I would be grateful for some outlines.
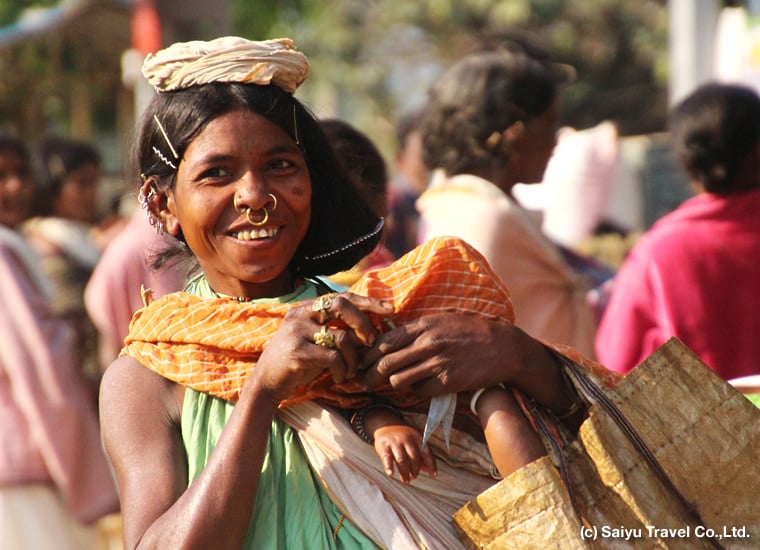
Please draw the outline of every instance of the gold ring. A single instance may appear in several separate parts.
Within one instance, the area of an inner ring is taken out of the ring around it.
[[[261,209],[264,213],[262,220],[256,221],[252,220],[251,215],[251,208],[246,208],[245,212],[245,216],[248,222],[252,225],[258,227],[263,225],[267,223],[269,217],[269,213],[266,208],[262,207]]]
[[[336,349],[336,343],[334,334],[329,331],[327,326],[322,326],[321,330],[313,334],[313,339],[315,344],[321,346],[326,347],[332,349]]]
[[[313,303],[312,306],[312,310],[320,313],[320,324],[324,324],[328,319],[328,311],[332,306],[334,302],[336,295],[335,293],[330,293],[319,296]]]

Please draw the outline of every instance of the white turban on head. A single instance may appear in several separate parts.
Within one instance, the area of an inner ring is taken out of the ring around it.
[[[295,48],[292,40],[284,38],[262,41],[253,41],[232,35],[208,41],[193,41],[174,44],[154,54],[148,54],[143,64],[142,72],[151,85],[159,92],[175,91],[198,85],[216,82],[239,83],[262,85],[272,84],[291,94],[308,77],[309,65],[306,56]]]

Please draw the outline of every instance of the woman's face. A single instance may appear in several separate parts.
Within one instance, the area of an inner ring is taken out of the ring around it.
[[[54,215],[68,219],[89,223],[95,222],[96,217],[98,185],[101,176],[99,163],[87,163],[72,171],[62,179],[60,190],[54,204]]]
[[[33,195],[34,189],[29,165],[22,157],[11,151],[0,152],[0,225],[14,228],[27,219]]]
[[[197,258],[212,288],[218,293],[251,298],[275,296],[293,291],[293,275],[286,269],[309,228],[311,209],[311,181],[303,154],[287,133],[264,117],[247,110],[239,110],[215,118],[200,132],[187,148],[178,167],[175,188],[169,192],[166,207],[169,214],[164,220],[167,231],[175,235],[181,231],[187,244]],[[249,207],[254,221],[262,219],[264,206],[269,212],[268,222],[259,227],[252,227],[243,212]],[[274,209],[269,193],[277,197],[277,205]]]

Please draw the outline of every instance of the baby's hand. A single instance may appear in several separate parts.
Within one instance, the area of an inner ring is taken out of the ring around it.
[[[436,462],[429,445],[422,451],[422,437],[418,430],[410,426],[395,424],[378,428],[374,434],[374,446],[388,476],[394,476],[394,462],[399,472],[400,480],[404,483],[408,483],[415,479],[421,470],[434,478],[437,474]]]

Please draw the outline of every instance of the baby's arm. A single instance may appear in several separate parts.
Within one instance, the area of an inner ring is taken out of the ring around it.
[[[352,416],[351,423],[355,431],[366,441],[373,444],[387,474],[393,476],[395,463],[401,482],[408,483],[415,479],[421,470],[432,476],[438,475],[435,460],[429,446],[422,450],[422,436],[417,429],[407,423],[396,409],[383,403],[375,403],[357,412]]]
[[[525,416],[511,392],[499,386],[494,386],[486,389],[473,398],[472,408],[479,418],[484,431],[485,438],[495,465],[503,478],[515,471],[547,453],[539,437]]]

